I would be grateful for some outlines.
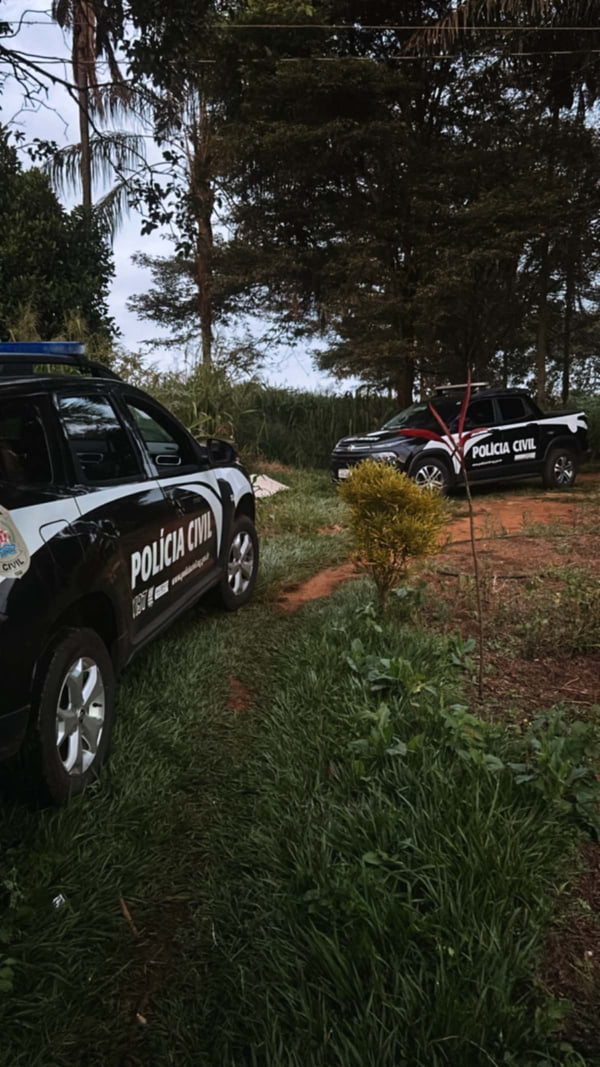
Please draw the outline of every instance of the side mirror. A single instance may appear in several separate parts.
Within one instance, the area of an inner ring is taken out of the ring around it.
[[[234,466],[238,461],[238,455],[233,445],[229,442],[216,438],[209,438],[207,441],[207,446],[210,459],[213,465],[220,466]]]

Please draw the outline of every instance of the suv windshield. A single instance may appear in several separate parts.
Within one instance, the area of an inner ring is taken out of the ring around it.
[[[441,433],[441,429],[429,407],[429,402],[433,403],[437,411],[448,426],[459,413],[461,402],[460,398],[436,397],[429,401],[418,402],[405,409],[384,424],[383,429],[397,429],[406,428],[431,430]]]

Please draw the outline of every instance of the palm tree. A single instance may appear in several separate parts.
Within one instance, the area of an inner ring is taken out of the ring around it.
[[[94,119],[101,121],[132,110],[134,95],[122,76],[116,54],[117,43],[122,34],[122,18],[119,4],[101,0],[52,0],[51,15],[61,27],[72,32],[71,60],[78,105],[80,137],[79,143],[67,146],[54,154],[46,169],[54,185],[62,191],[73,191],[81,183],[83,207],[91,208],[92,204],[103,218],[109,232],[114,233],[127,207],[128,174],[145,162],[145,145],[143,137],[131,131],[115,130],[100,130]],[[94,205],[93,190],[97,184],[106,185],[117,172],[118,182]],[[107,85],[99,81],[98,62],[105,61],[111,76]]]
[[[51,10],[52,18],[64,29],[70,29],[72,36],[71,60],[79,113],[80,143],[80,163],[83,207],[92,207],[92,180],[90,138],[90,119],[93,108],[102,114],[103,102],[98,79],[97,59],[99,54],[98,20],[94,0],[53,0]],[[116,62],[109,34],[102,35],[112,58]]]

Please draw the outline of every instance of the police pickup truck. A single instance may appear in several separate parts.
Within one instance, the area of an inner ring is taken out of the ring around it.
[[[109,749],[114,720],[115,678],[138,651],[209,590],[215,590],[224,608],[233,610],[248,602],[256,582],[258,558],[253,489],[230,444],[212,439],[201,445],[158,403],[102,367],[87,361],[80,344],[0,345],[0,758],[19,754],[31,779],[56,803],[82,791],[97,774]],[[59,369],[49,374],[42,365]]]
[[[465,443],[465,463],[470,483],[486,483],[542,476],[546,488],[568,488],[574,485],[578,468],[588,451],[587,418],[583,411],[544,414],[525,391],[518,389],[490,389],[485,382],[473,385],[464,430],[478,430]],[[404,471],[421,486],[444,493],[465,481],[461,465],[431,410],[433,405],[454,436],[457,429],[460,408],[466,385],[441,387],[435,396],[404,409],[376,432],[343,438],[336,444],[331,457],[331,472],[336,481],[347,478],[353,466],[368,458],[389,463]],[[443,437],[441,441],[427,440],[403,431],[430,431]]]

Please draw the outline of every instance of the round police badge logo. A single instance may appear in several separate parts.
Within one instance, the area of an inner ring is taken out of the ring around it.
[[[0,505],[0,579],[7,578],[20,578],[28,571],[30,564],[30,556],[26,545],[8,511]]]

